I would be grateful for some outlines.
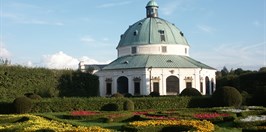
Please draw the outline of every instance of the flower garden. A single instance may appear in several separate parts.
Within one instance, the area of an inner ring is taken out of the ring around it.
[[[252,131],[266,131],[266,108],[262,107],[245,107],[236,109],[229,107],[214,107],[212,108],[188,108],[165,110],[153,110],[131,111],[90,111],[82,110],[66,112],[39,113],[25,114],[5,114],[0,115],[0,131],[23,131],[27,132],[40,131],[54,131],[58,132],[62,131],[81,132],[87,132],[91,131],[96,132],[125,131],[197,131],[201,132],[222,131],[241,131],[245,130]]]

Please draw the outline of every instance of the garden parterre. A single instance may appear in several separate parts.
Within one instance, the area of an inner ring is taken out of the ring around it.
[[[39,116],[28,114],[14,115],[16,114],[6,115],[0,115],[0,131],[86,131],[112,131],[141,130],[149,130],[158,131],[170,128],[176,130],[183,129],[186,131],[219,131],[219,129],[229,131],[232,129],[241,131],[242,129],[248,130],[252,129],[259,130],[265,130],[265,120],[261,121],[251,122],[246,122],[240,121],[251,116],[265,117],[266,110],[263,107],[259,108],[249,108],[249,111],[242,111],[241,114],[228,111],[220,111],[226,109],[233,109],[229,107],[228,108],[224,107],[220,108],[216,108],[206,108],[184,109],[166,110],[162,111],[158,110],[126,111],[93,111],[79,110],[70,112],[52,113],[48,113],[38,114]],[[230,121],[229,126],[225,127],[223,123],[228,124]],[[262,114],[257,114],[256,110],[257,111]],[[247,125],[247,123],[251,124],[253,125]]]
[[[5,124],[1,123],[0,126],[0,130],[7,131],[18,131],[27,132],[42,131],[47,130],[59,132],[69,131],[76,132],[80,131],[85,132],[97,131],[98,132],[111,132],[111,130],[106,129],[96,126],[89,127],[81,126],[74,126],[70,124],[60,122],[52,120],[49,120],[42,117],[29,114],[23,114],[19,115],[0,115],[1,120],[7,120],[5,121],[12,120],[18,120],[13,123],[7,123]]]

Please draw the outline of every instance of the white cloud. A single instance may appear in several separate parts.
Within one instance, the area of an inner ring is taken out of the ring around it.
[[[96,41],[96,40],[89,36],[85,36],[81,38],[80,41],[87,43],[92,43]]]
[[[192,8],[191,4],[192,5],[194,1],[190,0],[173,0],[169,2],[159,7],[161,7],[162,14],[169,16],[173,14],[175,11],[176,13],[176,10],[182,11],[183,10],[188,10],[192,9]]]
[[[180,2],[176,1],[172,1],[171,3],[168,3],[161,8],[163,14],[166,15],[170,15],[175,11],[177,7],[181,5],[181,0]]]
[[[97,6],[97,8],[107,8],[116,6],[120,6],[127,5],[131,3],[131,1],[123,1],[123,2],[109,3],[107,3]]]
[[[0,40],[0,57],[3,58],[10,58],[11,56],[11,54],[9,50],[8,50],[4,47],[4,43]]]
[[[211,33],[212,33],[216,30],[215,29],[207,25],[198,25],[197,28],[204,32]]]
[[[100,62],[96,60],[90,58],[86,56],[84,56],[78,59],[69,55],[65,54],[64,52],[60,51],[60,52],[50,55],[44,55],[41,62],[41,65],[44,67],[52,69],[77,69],[78,67],[79,62],[82,61],[86,64],[107,64],[111,61],[104,62]],[[30,64],[32,64],[31,62]]]
[[[66,54],[61,51],[52,55],[44,55],[42,59],[42,65],[45,67],[52,69],[77,69],[79,61],[77,61],[79,60]]]
[[[91,35],[87,35],[82,37],[81,36],[80,41],[91,46],[98,46],[96,47],[103,46],[107,46],[108,44],[109,39],[108,38],[96,39],[90,36]]]
[[[92,59],[86,56],[84,56],[79,59],[79,60],[84,62],[84,64],[108,64],[112,61],[100,62],[94,59]]]

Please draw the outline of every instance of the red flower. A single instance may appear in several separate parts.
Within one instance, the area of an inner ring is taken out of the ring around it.
[[[223,113],[219,114],[221,113],[201,113],[199,114],[195,114],[194,116],[195,118],[204,119],[210,119],[220,117],[225,117],[229,116],[229,114]]]

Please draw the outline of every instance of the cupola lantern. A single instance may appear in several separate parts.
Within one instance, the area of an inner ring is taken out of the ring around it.
[[[158,17],[158,10],[159,6],[158,5],[154,0],[150,0],[152,1],[149,1],[146,7],[146,14],[147,18],[150,17]]]

